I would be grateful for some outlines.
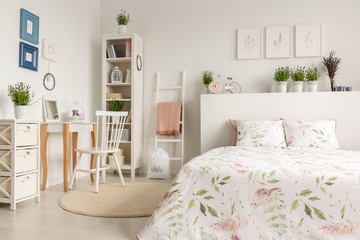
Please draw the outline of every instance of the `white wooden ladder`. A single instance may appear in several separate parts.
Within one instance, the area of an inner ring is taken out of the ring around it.
[[[165,91],[179,91],[180,93],[180,102],[182,102],[182,119],[180,123],[181,123],[181,134],[180,138],[159,138],[155,133],[155,149],[159,148],[158,147],[158,143],[180,143],[181,145],[181,156],[178,156],[170,157],[170,161],[179,161],[181,162],[181,166],[183,166],[184,160],[184,121],[185,117],[184,115],[185,103],[184,99],[185,95],[185,71],[181,71],[181,85],[179,86],[167,87],[160,87],[160,75],[159,71],[156,75],[156,109],[160,99],[160,92]],[[156,118],[155,124],[157,123],[157,119]]]

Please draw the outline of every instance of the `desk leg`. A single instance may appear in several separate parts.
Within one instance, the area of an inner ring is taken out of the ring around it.
[[[72,171],[73,173],[77,162],[77,152],[76,152],[78,140],[78,132],[73,132],[72,135],[72,155],[73,167],[73,171]],[[75,178],[76,180],[76,175]]]
[[[96,124],[93,124],[93,131],[91,132],[92,140],[92,147],[96,148],[96,137],[97,139],[96,132]],[[94,165],[95,155],[92,155],[91,158],[90,168],[93,169],[94,169]],[[91,174],[90,173],[91,181],[94,182],[94,176],[95,175]]]
[[[42,170],[43,176],[42,181],[42,185],[41,189],[44,190],[45,190],[47,182],[47,149],[48,131],[48,124],[43,124],[42,127],[40,150],[41,157],[42,163]]]
[[[69,124],[63,124],[63,171],[64,191],[67,192],[68,190],[68,175],[69,151],[70,139]]]

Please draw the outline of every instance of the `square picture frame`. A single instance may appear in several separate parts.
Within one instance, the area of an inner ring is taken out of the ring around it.
[[[299,58],[304,57],[321,57],[322,55],[322,25],[320,24],[297,24],[295,27],[295,56]]]
[[[266,27],[266,58],[290,58],[291,56],[291,27],[288,25],[282,25],[278,26],[270,26]]]
[[[33,44],[38,45],[39,41],[39,17],[28,11],[22,8],[21,7],[20,14],[20,38]]]
[[[34,46],[27,44],[23,42],[20,42],[19,49],[19,67],[25,68],[30,70],[37,71],[38,69],[38,48]]]
[[[45,59],[56,63],[58,59],[58,49],[57,44],[56,44],[48,39],[44,38],[43,40],[42,38],[42,57]]]
[[[261,57],[261,27],[242,27],[237,29],[237,59],[239,60],[256,59],[260,59]]]

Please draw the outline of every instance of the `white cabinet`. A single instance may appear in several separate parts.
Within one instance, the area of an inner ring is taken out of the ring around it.
[[[16,204],[22,201],[32,198],[36,198],[37,201],[40,201],[40,150],[39,146],[40,140],[40,121],[22,120],[0,120],[0,203],[11,203],[11,210],[16,210]]]
[[[128,34],[103,35],[102,40],[102,109],[109,111],[111,102],[117,101],[124,105],[122,111],[129,111],[130,116],[124,127],[127,131],[129,138],[120,142],[120,148],[123,149],[124,163],[121,168],[126,170],[130,170],[132,180],[134,179],[136,170],[141,168],[143,125],[143,40],[136,33],[126,33]],[[115,79],[116,81],[112,81],[111,74],[116,66],[122,73],[122,81],[118,81],[119,78]],[[109,50],[113,52],[109,54]]]

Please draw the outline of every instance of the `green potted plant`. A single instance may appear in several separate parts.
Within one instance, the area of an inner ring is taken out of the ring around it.
[[[297,68],[292,69],[291,72],[291,77],[293,81],[293,85],[292,86],[293,92],[302,92],[303,87],[303,83],[305,79],[305,67],[301,67],[297,66]]]
[[[278,92],[286,93],[285,92],[287,91],[287,81],[290,77],[291,73],[291,70],[288,68],[290,67],[280,67],[276,69],[275,68],[274,79],[277,84],[277,88]]]
[[[34,96],[34,92],[30,92],[31,86],[22,82],[19,82],[14,85],[9,85],[8,88],[8,95],[11,99],[14,105],[14,111],[16,120],[17,119],[27,119],[28,117],[29,109]]]
[[[201,74],[203,75],[202,78],[205,90],[205,93],[209,93],[209,85],[213,80],[213,72],[209,71],[205,71]]]
[[[124,105],[124,103],[120,101],[111,101],[109,105],[110,111],[122,111],[122,109]]]
[[[321,75],[317,67],[309,67],[306,71],[306,78],[308,85],[308,91],[311,92],[317,92],[318,85],[318,81]]]
[[[336,52],[332,51],[329,56],[328,58],[323,57],[323,62],[321,62],[325,65],[327,72],[328,77],[329,75],[331,86],[331,91],[335,91],[336,90],[335,77],[336,74],[339,69],[339,65],[341,61],[341,59],[336,57],[334,57],[335,53]]]
[[[124,10],[122,8],[120,14],[117,14],[116,20],[118,24],[118,33],[126,33],[127,31],[127,26],[130,21],[130,15]]]

